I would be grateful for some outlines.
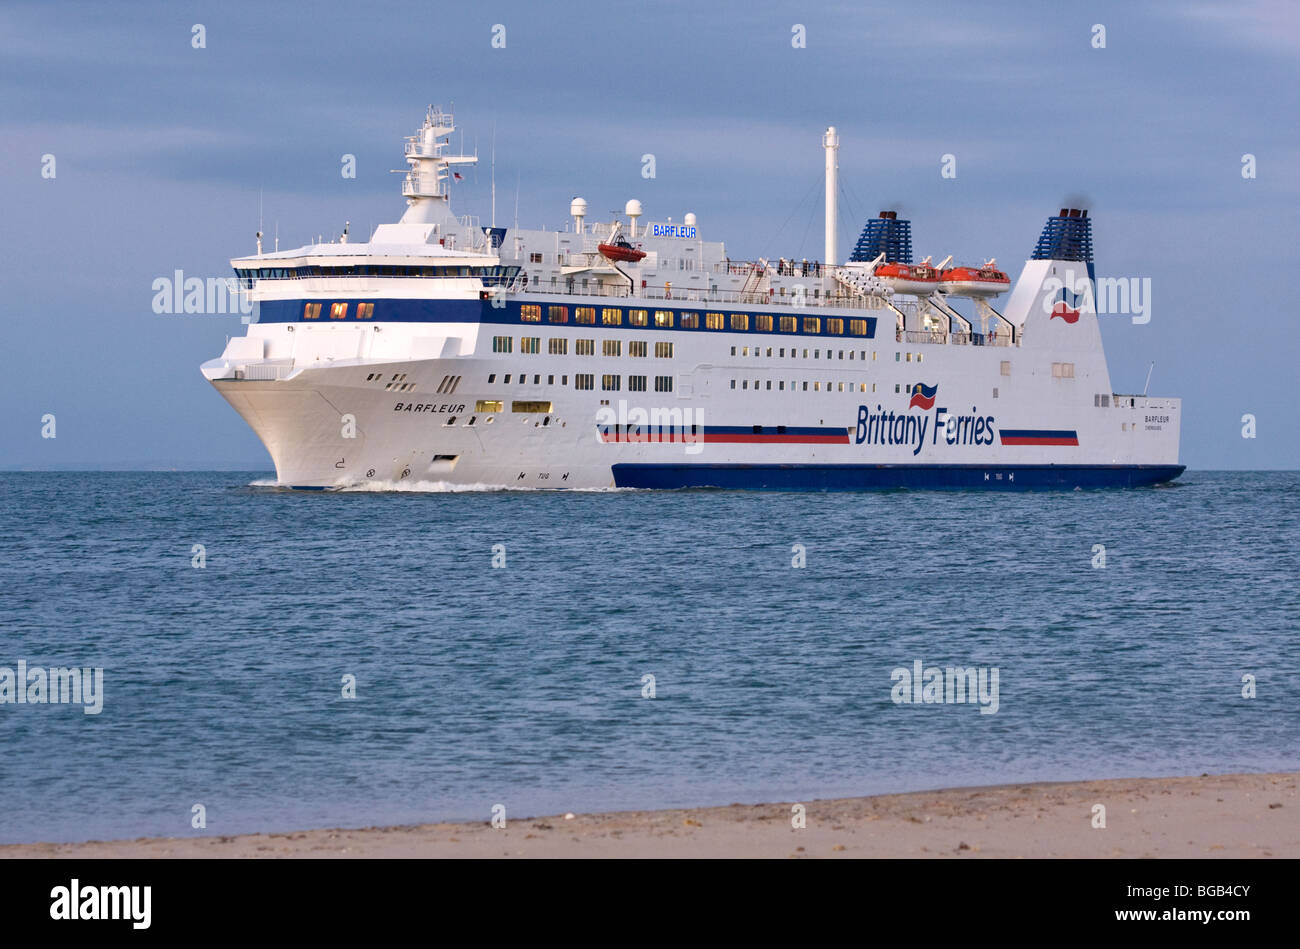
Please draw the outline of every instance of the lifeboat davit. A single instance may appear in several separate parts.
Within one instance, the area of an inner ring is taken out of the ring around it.
[[[929,257],[921,263],[916,265],[892,262],[878,264],[874,269],[874,276],[893,289],[895,293],[922,296],[927,296],[939,287],[941,274],[936,268],[929,264]]]
[[[996,269],[996,260],[990,260],[981,268],[962,266],[948,268],[942,272],[938,288],[953,296],[966,297],[987,297],[996,296],[1007,291],[1011,284],[1006,274]]]
[[[598,250],[603,256],[612,261],[636,263],[647,257],[647,252],[634,248],[629,242],[620,240],[613,243],[603,243],[598,245]]]

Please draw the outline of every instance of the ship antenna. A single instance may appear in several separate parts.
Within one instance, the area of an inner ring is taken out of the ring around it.
[[[514,216],[514,229],[518,231],[518,217],[519,195],[519,188],[520,174],[517,169],[517,179],[516,196]]]
[[[1146,397],[1149,387],[1150,380],[1154,367],[1154,360],[1150,365],[1145,386],[1144,384],[1143,396]]]
[[[496,124],[494,119],[492,134],[491,153],[491,227],[495,228],[495,130]]]
[[[275,224],[275,251],[279,252],[278,251],[278,218]]]

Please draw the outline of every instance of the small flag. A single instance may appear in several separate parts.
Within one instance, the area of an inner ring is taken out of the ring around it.
[[[463,180],[463,178],[461,174],[456,172],[453,172],[454,178],[457,180]]]

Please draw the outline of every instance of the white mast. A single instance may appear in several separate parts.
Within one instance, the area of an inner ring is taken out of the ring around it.
[[[837,228],[837,180],[839,139],[836,128],[832,126],[827,129],[823,137],[823,146],[826,154],[825,177],[825,262],[829,267],[838,264],[838,256],[836,236]]]

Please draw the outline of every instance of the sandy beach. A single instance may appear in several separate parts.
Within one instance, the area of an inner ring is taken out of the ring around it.
[[[156,857],[211,858],[287,857],[598,858],[746,857],[751,858],[864,857],[1102,857],[1300,857],[1300,773],[1279,773],[1007,785],[804,802],[806,827],[793,828],[794,802],[656,811],[636,811],[510,819],[502,829],[483,822],[184,838],[158,838],[67,844],[37,843],[0,846],[0,857],[152,858]],[[1094,827],[1096,804],[1105,806],[1105,828]]]

